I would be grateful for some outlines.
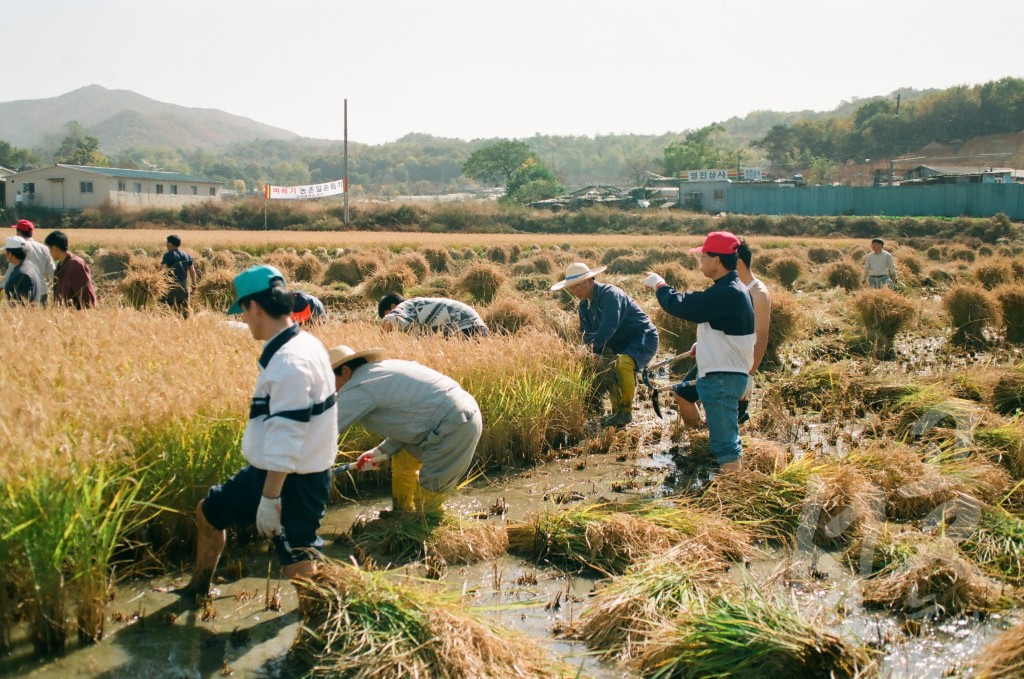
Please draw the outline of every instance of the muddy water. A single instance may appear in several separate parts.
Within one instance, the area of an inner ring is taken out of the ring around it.
[[[222,577],[212,609],[197,612],[158,587],[185,582],[186,573],[130,582],[120,586],[108,617],[106,638],[98,644],[82,646],[70,640],[65,656],[45,661],[34,660],[23,634],[12,657],[0,661],[0,675],[44,678],[95,677],[150,679],[208,677],[288,677],[282,661],[298,630],[295,592],[287,582],[270,580],[271,597],[279,586],[280,611],[267,610],[267,570],[273,558],[261,548],[251,555],[230,547],[220,570]],[[962,619],[939,625],[905,626],[896,617],[866,612],[859,605],[859,582],[828,553],[805,554],[775,551],[731,572],[738,582],[765,582],[793,597],[809,615],[824,614],[827,624],[884,650],[882,677],[939,677],[958,662],[964,661],[1011,622],[1008,618]],[[452,510],[468,515],[483,514],[500,499],[509,505],[507,516],[484,519],[493,522],[516,521],[542,509],[571,503],[654,495],[707,482],[708,471],[683,465],[679,474],[672,455],[680,450],[670,439],[671,412],[668,420],[657,420],[647,405],[637,412],[642,444],[598,455],[566,457],[532,469],[477,479],[453,497]],[[465,595],[467,606],[476,606],[500,624],[530,636],[582,676],[605,678],[633,676],[626,667],[595,659],[582,645],[557,639],[553,631],[579,618],[600,578],[590,573],[568,573],[545,564],[534,564],[510,555],[496,560],[449,570],[443,579]],[[328,538],[346,532],[356,516],[389,507],[389,499],[373,497],[330,508],[321,533]],[[824,447],[837,436],[815,424],[792,439],[791,446]],[[325,551],[334,558],[349,558],[345,541],[330,542]],[[424,576],[422,566],[408,566],[409,575]]]

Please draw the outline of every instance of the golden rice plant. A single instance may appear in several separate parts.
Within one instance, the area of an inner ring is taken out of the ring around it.
[[[861,270],[853,264],[840,261],[830,266],[825,272],[825,279],[830,287],[837,288],[841,288],[847,291],[851,291],[859,289],[861,285]]]
[[[416,275],[406,264],[394,263],[379,270],[364,282],[364,294],[373,301],[389,293],[404,293],[418,282]]]
[[[171,283],[166,271],[149,268],[129,268],[118,285],[118,291],[128,305],[136,309],[145,309],[155,307],[170,289]]]
[[[490,303],[507,280],[505,273],[497,266],[484,262],[475,262],[466,269],[458,284],[460,290],[471,296],[474,300],[485,303]]]
[[[397,260],[397,263],[407,266],[415,274],[417,282],[421,284],[427,282],[431,275],[431,265],[423,254],[416,252],[411,252],[404,255]]]
[[[892,519],[903,520],[919,518],[956,497],[958,489],[956,480],[944,476],[937,465],[927,463],[911,448],[896,444],[880,443],[862,447],[850,453],[845,461],[861,470],[873,484],[885,494],[886,516]]]
[[[955,345],[971,349],[981,349],[988,346],[989,342],[984,330],[999,324],[999,304],[990,293],[970,285],[958,285],[945,292],[942,302],[953,331],[950,341]]]
[[[659,332],[659,345],[676,354],[689,351],[696,339],[696,324],[679,318],[669,314],[659,307],[652,313],[652,319]]]
[[[989,576],[1004,581],[1016,587],[1024,586],[1024,519],[999,506],[987,506],[982,509],[977,525],[959,545],[961,550]]]
[[[994,293],[999,302],[1006,342],[1017,344],[1024,344],[1024,284],[1016,283],[1001,286],[995,289]]]
[[[874,344],[876,357],[885,358],[891,354],[895,337],[913,321],[916,311],[914,305],[903,296],[889,289],[868,289],[859,293],[853,298],[853,306],[861,323],[864,327],[868,337]]]
[[[504,297],[496,300],[483,310],[483,319],[490,331],[494,333],[513,334],[527,328],[541,329],[545,324],[540,312],[536,306],[526,301],[516,297]]]
[[[983,648],[975,658],[972,676],[976,679],[1016,679],[1024,675],[1024,623],[1019,623],[999,636]]]
[[[798,259],[794,257],[783,257],[772,261],[769,273],[775,277],[786,289],[791,289],[803,273],[803,263]]]
[[[798,329],[803,317],[800,304],[794,296],[784,292],[773,291],[771,302],[771,317],[766,351],[762,365],[766,367],[781,364],[781,348],[792,339]]]
[[[546,652],[520,635],[490,623],[466,610],[457,597],[431,589],[428,582],[416,587],[412,581],[384,572],[363,571],[348,564],[327,560],[312,579],[298,582],[303,622],[289,655],[305,677],[349,677],[356,679],[435,677],[442,679],[545,677],[567,676],[567,672],[552,662]]]
[[[364,252],[354,252],[342,256],[330,262],[324,275],[323,283],[327,284],[339,282],[352,286],[357,285],[374,274],[382,264],[381,259],[375,254]]]
[[[431,270],[436,273],[443,273],[448,271],[452,268],[454,261],[450,251],[447,247],[429,246],[421,249],[421,253],[426,259]]]
[[[632,566],[621,576],[611,579],[596,591],[594,598],[570,632],[572,638],[581,640],[604,657],[628,660],[644,647],[652,633],[664,625],[679,612],[697,603],[701,598],[714,595],[725,585],[725,564],[712,556],[698,542],[685,541],[664,552]]]
[[[195,295],[202,304],[213,311],[226,312],[235,299],[234,279],[235,275],[233,270],[226,268],[215,268],[207,271],[200,279],[196,288]]]
[[[393,563],[427,557],[449,566],[465,565],[497,557],[508,549],[508,537],[504,527],[476,519],[466,518],[451,512],[439,510],[430,510],[423,512],[390,512],[375,518],[357,517],[350,530],[351,539],[366,552],[381,555]]]
[[[1008,469],[1015,479],[1024,478],[1024,418],[1016,418],[1012,421],[1000,426],[982,426],[975,429],[974,436],[975,442],[987,447],[995,452],[996,458]]]
[[[94,275],[100,278],[116,281],[124,277],[132,257],[129,251],[122,249],[108,249],[102,248],[94,254],[91,267],[94,271]]]
[[[992,290],[997,287],[1011,282],[1015,279],[1014,272],[1009,259],[1001,257],[990,257],[979,261],[974,270],[975,278],[988,290]]]
[[[326,269],[326,265],[314,254],[307,251],[302,254],[293,270],[290,278],[286,276],[286,280],[290,283],[297,281],[301,281],[313,283],[320,283],[324,276]]]
[[[774,597],[748,587],[741,596],[720,596],[693,604],[665,624],[643,648],[635,664],[643,676],[661,679],[678,678],[733,677],[740,679],[795,676],[822,679],[851,679],[872,674],[877,654],[827,630],[825,611],[818,619],[807,620],[790,599],[783,596]]]
[[[286,281],[291,281],[296,279],[296,272],[302,264],[302,258],[292,250],[288,250],[280,248],[263,256],[263,263],[275,267],[282,272]]]
[[[1013,369],[1004,372],[995,386],[992,397],[993,407],[997,412],[1006,415],[1011,415],[1019,411],[1024,411],[1024,363],[1018,365]]]

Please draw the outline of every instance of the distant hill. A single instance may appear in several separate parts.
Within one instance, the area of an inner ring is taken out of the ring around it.
[[[0,138],[16,147],[36,148],[49,146],[63,138],[66,124],[74,119],[100,140],[100,147],[106,153],[114,153],[132,147],[167,147],[193,150],[199,147],[216,147],[258,139],[291,140],[299,138],[295,133],[213,109],[191,108],[157,101],[127,90],[112,90],[96,85],[90,85],[53,98],[0,103]]]

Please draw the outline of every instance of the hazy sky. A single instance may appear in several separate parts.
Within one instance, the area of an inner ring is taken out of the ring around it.
[[[413,131],[466,139],[557,134],[660,133],[690,129],[755,110],[827,110],[848,99],[889,93],[899,87],[938,88],[1024,75],[1019,58],[1024,0],[857,0],[639,0],[635,2],[536,0],[493,2],[489,0],[245,0],[0,0],[6,66],[0,79],[0,101],[48,98],[91,84],[133,91],[157,100],[192,107],[216,108],[311,137],[343,138],[342,99],[349,100],[349,139],[381,144]]]

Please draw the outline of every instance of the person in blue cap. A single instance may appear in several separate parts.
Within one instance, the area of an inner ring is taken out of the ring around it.
[[[327,350],[319,340],[304,331],[291,319],[293,297],[279,269],[261,264],[248,269],[234,278],[237,299],[227,313],[240,315],[254,338],[265,342],[241,448],[248,464],[224,484],[212,487],[196,509],[199,527],[196,562],[191,581],[177,593],[207,596],[216,566],[226,542],[226,527],[255,525],[259,535],[272,539],[287,578],[308,577],[316,573],[316,557],[323,542],[317,533],[327,502],[337,444],[337,413],[334,376]]]

